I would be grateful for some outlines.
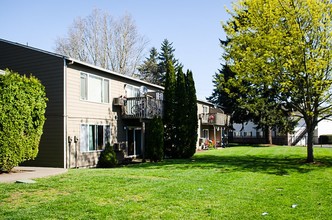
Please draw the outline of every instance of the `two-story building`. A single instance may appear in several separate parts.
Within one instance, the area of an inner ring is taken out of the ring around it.
[[[9,69],[19,73],[27,75],[32,74],[38,78],[45,87],[48,100],[46,114],[46,120],[37,158],[33,161],[29,161],[27,164],[35,166],[64,167],[64,168],[93,166],[97,164],[99,155],[107,142],[113,144],[117,143],[124,148],[127,156],[134,157],[142,154],[144,150],[145,124],[155,115],[163,116],[163,87],[156,85],[131,77],[101,68],[65,56],[24,45],[0,39],[0,69]],[[213,104],[207,102],[199,101],[198,106],[200,119],[199,124],[198,136],[221,141],[223,128],[227,123],[219,121],[219,112],[213,112]],[[215,121],[209,119],[213,115]],[[209,117],[207,122],[204,118]],[[197,147],[201,146],[197,142]]]

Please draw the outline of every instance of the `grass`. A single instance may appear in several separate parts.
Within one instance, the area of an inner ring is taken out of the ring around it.
[[[48,178],[38,179],[36,184],[0,184],[0,219],[332,219],[330,208],[332,203],[332,148],[315,148],[315,157],[318,162],[314,164],[305,164],[306,154],[306,149],[302,147],[233,147],[219,150],[211,150],[198,153],[190,160],[167,160],[159,164],[152,163],[138,164],[112,169],[85,169],[71,170],[67,173],[62,175]]]

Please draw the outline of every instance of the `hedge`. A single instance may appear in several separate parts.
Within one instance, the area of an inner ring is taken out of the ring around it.
[[[0,172],[9,172],[14,167],[27,160],[33,159],[37,156],[40,139],[43,132],[43,128],[45,120],[46,103],[47,101],[45,89],[39,80],[33,76],[28,77],[19,75],[20,74],[7,70],[6,70],[4,75],[0,75]]]

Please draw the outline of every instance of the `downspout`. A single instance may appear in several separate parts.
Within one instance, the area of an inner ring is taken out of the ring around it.
[[[68,167],[67,160],[68,148],[67,129],[67,68],[66,59],[67,58],[63,57],[64,66],[63,75],[63,106],[64,104],[63,111],[63,124],[64,122],[63,128],[64,132],[63,136],[64,140],[63,146],[64,154],[64,168],[67,169]],[[69,154],[70,156],[70,151]]]

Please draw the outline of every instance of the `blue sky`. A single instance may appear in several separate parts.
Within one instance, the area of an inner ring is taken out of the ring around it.
[[[107,11],[116,18],[126,13],[131,14],[135,21],[140,34],[144,35],[149,41],[146,56],[148,56],[148,50],[152,47],[156,47],[159,51],[162,41],[166,38],[172,43],[175,50],[175,56],[184,66],[184,70],[191,69],[194,75],[194,79],[196,83],[197,97],[203,100],[212,93],[213,87],[213,76],[220,67],[222,51],[219,45],[219,38],[224,39],[225,36],[221,26],[221,21],[226,21],[229,17],[224,7],[231,8],[231,0],[170,0],[166,1],[150,0],[38,0],[0,0],[0,6],[1,10],[0,17],[0,38],[24,44],[50,51],[54,51],[55,43],[55,38],[66,36],[68,28],[76,17],[84,17],[90,14],[95,8]]]

